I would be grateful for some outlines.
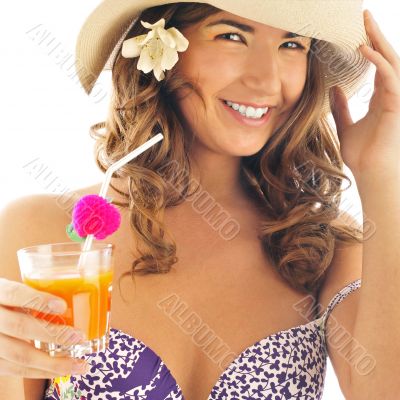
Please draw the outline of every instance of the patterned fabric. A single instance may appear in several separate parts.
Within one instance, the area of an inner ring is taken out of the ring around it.
[[[325,339],[325,323],[333,308],[342,301],[347,295],[361,286],[361,278],[346,286],[333,297],[324,313],[318,318],[308,323],[275,333],[251,345],[229,364],[214,386],[207,400],[274,400],[295,399],[308,400],[321,399],[326,372],[327,353]],[[86,356],[92,367],[87,374],[56,378],[51,381],[46,391],[45,400],[70,400],[74,399],[85,400],[185,400],[180,387],[161,358],[142,342],[116,329],[111,329],[109,347],[106,351]]]

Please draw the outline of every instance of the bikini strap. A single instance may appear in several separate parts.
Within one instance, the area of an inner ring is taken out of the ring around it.
[[[361,280],[360,278],[350,283],[344,287],[337,293],[334,296],[321,316],[321,323],[320,328],[323,332],[325,337],[325,325],[328,318],[331,313],[336,306],[338,304],[344,300],[349,294],[361,287]]]

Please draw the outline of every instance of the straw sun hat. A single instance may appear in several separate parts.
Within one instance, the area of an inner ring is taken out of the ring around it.
[[[206,3],[223,10],[251,20],[284,30],[326,41],[317,55],[321,61],[327,81],[327,90],[323,112],[329,112],[329,104],[328,91],[331,86],[337,85],[341,87],[349,99],[364,83],[370,64],[357,48],[362,44],[372,45],[365,31],[361,0],[208,0]],[[140,13],[147,8],[165,4],[175,3],[178,1],[164,0],[103,0],[88,17],[82,27],[77,39],[75,65],[79,79],[86,93],[90,94],[102,70],[110,69],[114,59],[120,49],[126,34]],[[185,3],[189,0],[180,0]]]

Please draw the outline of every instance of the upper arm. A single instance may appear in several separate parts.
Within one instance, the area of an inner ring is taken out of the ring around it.
[[[0,277],[21,282],[18,261],[16,254],[17,250],[21,248],[38,244],[63,241],[68,241],[65,231],[66,225],[70,219],[69,215],[57,205],[55,199],[48,195],[35,195],[17,199],[4,206],[0,211]],[[24,379],[18,377],[0,376],[0,384],[3,394],[7,393],[7,399],[38,399],[42,397],[45,380],[35,379],[36,380]],[[25,385],[26,394],[24,397],[24,383]]]
[[[351,293],[340,303],[336,305],[330,313],[325,323],[325,331],[327,348],[328,354],[339,383],[341,390],[347,399],[350,394],[350,381],[351,355],[350,348],[352,342],[354,323],[358,307],[361,287]],[[325,280],[319,292],[318,299],[318,303],[324,312],[328,305],[333,298],[339,291],[350,283],[361,278],[362,270],[362,243],[357,243],[350,245],[341,245],[335,248],[334,256],[327,272]],[[348,214],[346,220],[358,225],[357,221],[351,217],[349,221]]]

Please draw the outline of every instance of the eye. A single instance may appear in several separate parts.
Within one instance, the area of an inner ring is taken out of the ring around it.
[[[286,42],[282,45],[293,44],[294,44],[298,47],[288,47],[294,50],[302,50],[306,48],[301,44],[297,42],[293,41],[290,42]]]
[[[241,34],[234,32],[231,32],[222,34],[216,36],[217,38],[221,38],[228,41],[238,41],[236,40],[226,39],[226,37],[234,36],[239,37],[239,39],[245,42],[245,40]],[[298,50],[302,50],[306,48],[301,44],[295,41],[289,41],[291,42],[286,42],[282,45],[295,44],[295,47],[286,47],[289,49]]]
[[[228,32],[230,33],[226,33],[215,36],[218,38],[226,37],[226,36],[230,37],[228,36],[234,36],[239,37],[243,42],[244,40],[244,39],[242,35],[238,33],[234,32]],[[233,40],[227,39],[229,41],[235,41],[237,40]]]

